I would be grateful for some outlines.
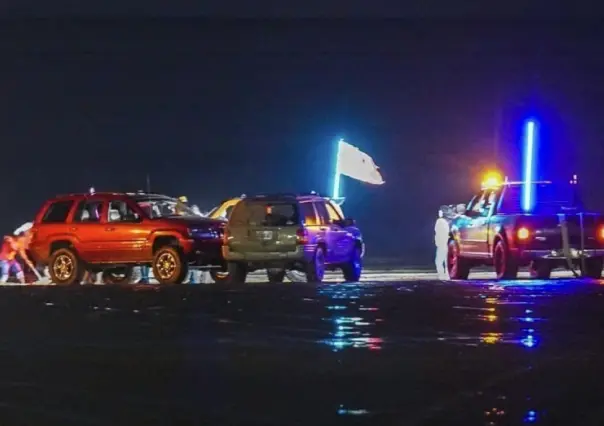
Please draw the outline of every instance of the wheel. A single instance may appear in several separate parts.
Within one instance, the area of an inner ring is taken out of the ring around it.
[[[512,255],[510,254],[504,241],[500,239],[496,243],[493,257],[496,275],[498,280],[505,279],[516,279],[518,272],[518,264]]]
[[[303,272],[296,270],[287,270],[285,274],[285,275],[291,282],[296,283],[302,283],[307,282],[306,276],[305,272]]]
[[[471,267],[470,266],[470,262],[468,260],[461,257],[458,243],[454,240],[450,240],[448,247],[447,260],[447,264],[449,275],[451,279],[459,279],[464,280],[468,279]]]
[[[268,270],[267,268],[267,273],[268,281],[272,283],[281,283],[284,281],[285,275],[285,270],[283,269],[269,268]]]
[[[307,282],[320,283],[323,281],[325,272],[325,265],[324,252],[322,247],[317,247],[312,260],[306,265],[306,276]]]
[[[61,248],[52,253],[49,262],[49,270],[52,281],[57,285],[62,286],[68,286],[80,284],[85,273],[85,268],[75,252],[68,248]]]
[[[188,266],[184,260],[180,250],[176,247],[170,246],[166,246],[158,249],[154,256],[153,265],[153,274],[155,279],[161,284],[179,284],[183,283],[187,276],[188,272]]]
[[[585,270],[581,272],[583,276],[589,278],[600,279],[602,275],[602,271],[604,264],[604,259],[600,257],[595,258],[585,258]]]
[[[212,279],[215,283],[223,283],[228,282],[229,278],[229,276],[228,272],[224,271],[210,270],[210,275]]]
[[[102,282],[105,284],[128,284],[132,281],[133,273],[133,268],[129,266],[125,267],[112,268],[103,270],[102,275]]]
[[[229,262],[227,266],[228,282],[234,284],[244,284],[246,280],[247,274],[247,269],[245,264],[237,262]]]
[[[552,269],[550,264],[545,261],[532,261],[529,267],[529,271],[531,278],[540,279],[549,279],[551,274]]]
[[[357,246],[352,251],[351,257],[347,263],[343,265],[342,269],[345,281],[350,282],[358,282],[360,279],[362,271],[362,251],[361,247]]]

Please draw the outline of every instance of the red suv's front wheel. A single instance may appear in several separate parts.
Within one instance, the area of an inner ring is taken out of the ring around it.
[[[161,284],[181,284],[186,278],[188,271],[188,266],[183,257],[180,251],[177,247],[169,246],[158,248],[154,256],[153,265],[153,274],[155,279]]]

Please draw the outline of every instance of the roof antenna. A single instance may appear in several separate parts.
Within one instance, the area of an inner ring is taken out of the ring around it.
[[[149,193],[151,192],[150,185],[150,176],[147,172],[146,177],[146,187],[147,193]]]

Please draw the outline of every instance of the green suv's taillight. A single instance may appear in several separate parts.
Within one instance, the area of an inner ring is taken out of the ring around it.
[[[296,232],[296,236],[297,244],[302,245],[308,244],[308,233],[306,229],[304,228],[299,228]]]

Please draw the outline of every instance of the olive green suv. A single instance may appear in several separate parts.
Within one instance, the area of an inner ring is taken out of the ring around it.
[[[313,193],[308,195],[290,194],[261,195],[245,198],[236,204],[232,212],[224,232],[223,254],[228,266],[229,282],[244,283],[248,272],[266,268],[269,282],[283,282],[286,270],[294,270],[303,272],[308,282],[322,282],[326,270],[342,269],[346,281],[355,282],[360,279],[362,268],[363,242],[361,233],[352,219],[343,218],[340,214],[340,210],[329,200]]]

